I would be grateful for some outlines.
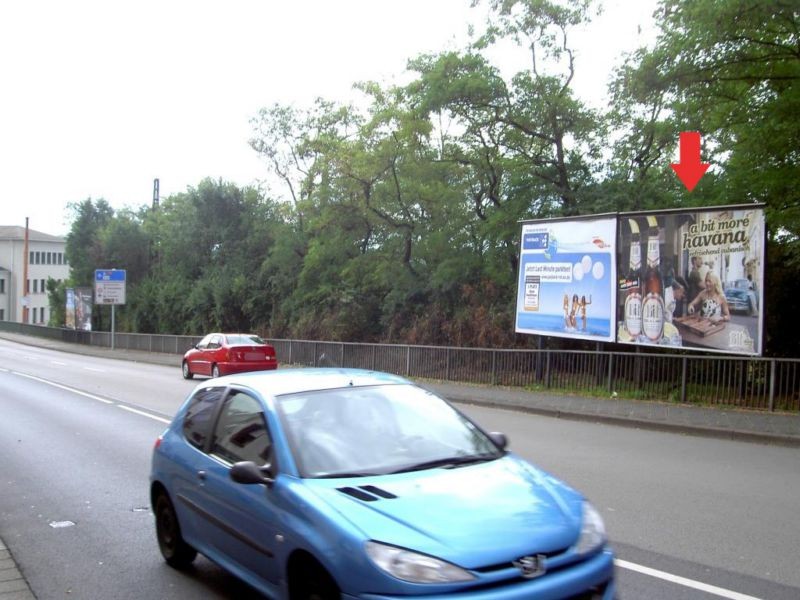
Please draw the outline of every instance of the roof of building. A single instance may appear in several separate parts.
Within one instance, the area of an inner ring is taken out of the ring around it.
[[[0,240],[24,240],[25,236],[25,228],[21,226],[0,226]],[[28,231],[29,236],[29,241],[58,242],[66,242],[64,237],[52,235],[34,230],[29,228]]]

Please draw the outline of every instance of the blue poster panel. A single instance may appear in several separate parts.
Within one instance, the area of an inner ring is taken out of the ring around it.
[[[723,207],[621,214],[619,224],[617,245],[619,270],[617,302],[617,338],[620,343],[753,355],[762,354],[763,321],[764,217],[762,204]]]
[[[516,332],[521,333],[602,341],[614,341],[616,334],[616,217],[606,218],[597,217],[584,219],[535,221],[522,223],[516,311]]]

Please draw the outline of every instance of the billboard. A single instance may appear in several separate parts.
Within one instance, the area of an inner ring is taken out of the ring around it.
[[[72,329],[75,329],[75,290],[72,288],[66,288],[66,295],[65,318],[65,327]]]
[[[74,317],[75,329],[85,331],[91,331],[92,327],[92,313],[93,297],[91,288],[75,288],[74,293]]]
[[[763,205],[736,206],[620,214],[618,227],[617,341],[623,343],[752,355],[761,355],[763,346],[763,287],[765,227]]]
[[[596,217],[523,222],[522,226],[515,323],[515,332],[600,341],[614,341],[616,318],[616,216],[610,217]]]

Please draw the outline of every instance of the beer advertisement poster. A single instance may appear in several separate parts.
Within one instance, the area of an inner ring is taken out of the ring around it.
[[[522,333],[602,341],[615,341],[615,329],[616,217],[595,217],[564,220],[530,221],[522,224],[516,312],[516,332]]]
[[[762,205],[740,205],[691,210],[620,214],[617,228],[618,274],[617,297],[617,341],[623,343],[751,355],[762,354],[763,321],[762,316],[765,224]]]

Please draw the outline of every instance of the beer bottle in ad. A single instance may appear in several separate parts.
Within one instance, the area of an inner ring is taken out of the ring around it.
[[[653,342],[657,342],[663,337],[664,319],[664,300],[663,281],[661,272],[660,257],[659,229],[656,218],[648,215],[647,219],[649,227],[647,245],[647,268],[644,280],[645,295],[642,307],[642,328],[646,337]]]
[[[641,252],[640,235],[638,223],[633,219],[628,219],[631,231],[629,267],[626,279],[626,284],[632,286],[627,289],[624,305],[624,317],[625,327],[631,338],[636,339],[642,333],[642,301],[641,278]]]

